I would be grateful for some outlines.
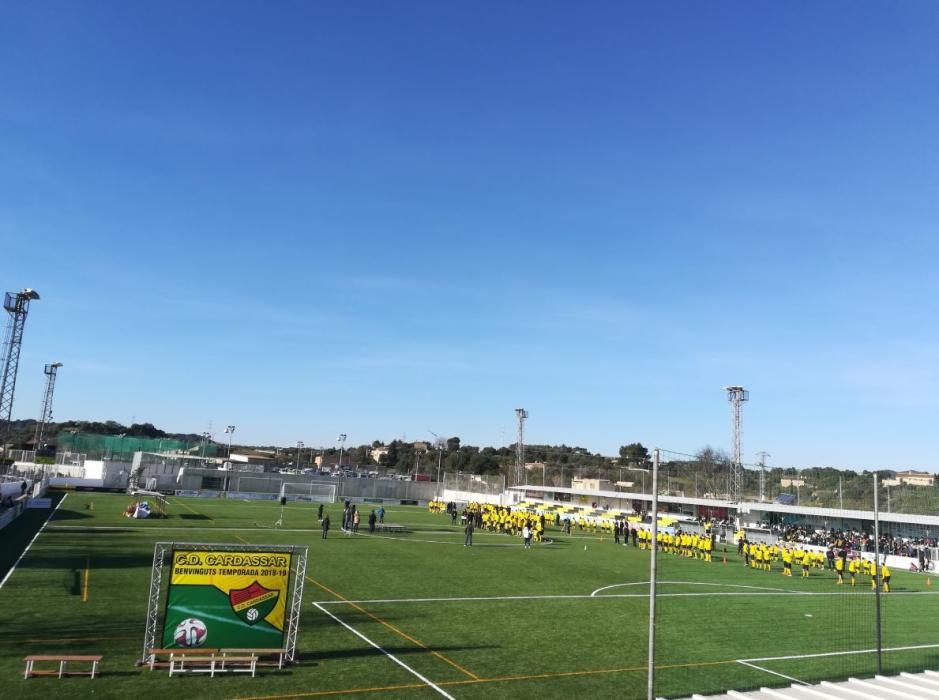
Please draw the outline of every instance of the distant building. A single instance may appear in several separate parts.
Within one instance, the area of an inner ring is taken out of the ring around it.
[[[425,452],[429,450],[430,446],[429,442],[418,441],[420,442],[415,442],[411,445],[415,451],[423,451]]]
[[[602,479],[580,478],[576,477],[572,479],[571,489],[574,490],[594,491],[603,490],[611,490],[611,481],[607,479]]]
[[[383,446],[371,449],[370,454],[371,459],[377,464],[381,464],[381,459],[389,453],[389,448]]]
[[[545,468],[545,462],[541,461],[534,462],[525,462],[525,469],[528,471],[537,470],[541,470]]]
[[[935,477],[932,473],[909,470],[910,471],[898,472],[893,479],[884,479],[881,483],[885,486],[897,486],[901,485],[920,486],[930,486],[934,485]]]
[[[784,488],[791,487],[798,487],[800,488],[806,485],[805,479],[801,478],[791,477],[782,477],[780,480],[780,486]]]
[[[317,455],[314,459],[315,466],[321,469],[332,469],[343,466],[348,466],[352,465],[352,461],[347,453],[343,453],[341,465],[339,454],[329,455]]]

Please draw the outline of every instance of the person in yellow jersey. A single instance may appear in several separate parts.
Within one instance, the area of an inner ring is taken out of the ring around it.
[[[835,569],[837,577],[836,585],[840,585],[844,583],[843,575],[844,573],[844,560],[841,556],[836,556],[835,561]]]
[[[856,578],[857,574],[860,570],[860,562],[858,558],[853,558],[848,565],[848,572],[850,576],[851,584],[853,588],[856,584]]]
[[[871,588],[876,590],[877,584],[877,567],[876,563],[872,560],[868,560],[866,563],[866,572],[869,577],[870,575],[871,583]]]
[[[890,584],[891,573],[888,567],[885,562],[881,566],[881,575],[882,591],[886,593],[890,591],[889,582]]]
[[[712,561],[713,540],[711,536],[707,535],[704,539],[704,557],[705,561],[710,562]]]
[[[800,547],[802,546],[797,546],[793,553],[793,567],[801,567],[807,553]]]
[[[812,553],[808,551],[802,551],[801,568],[801,577],[809,577],[810,575],[809,569],[811,565]]]
[[[787,546],[783,551],[782,555],[783,565],[783,570],[782,575],[784,576],[791,577],[792,573],[791,570],[793,558],[793,554],[792,550]]]

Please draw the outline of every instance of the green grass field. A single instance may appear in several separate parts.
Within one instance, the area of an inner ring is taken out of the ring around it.
[[[69,495],[0,592],[0,676],[4,697],[164,697],[185,693],[207,698],[422,697],[484,698],[645,697],[649,553],[583,532],[568,536],[549,526],[549,542],[524,551],[518,539],[476,531],[474,548],[464,548],[462,531],[445,516],[414,507],[387,506],[386,521],[411,526],[410,535],[344,537],[337,529],[341,507],[329,506],[335,531],[322,541],[313,505],[289,505],[284,530],[269,529],[280,511],[275,503],[170,498],[170,518],[136,522],[119,517],[128,497],[74,492]],[[831,679],[874,674],[874,654],[862,653],[875,646],[873,595],[868,585],[836,587],[829,573],[815,570],[809,580],[744,569],[734,552],[724,555],[719,544],[713,564],[661,554],[657,652],[657,695],[668,697]],[[265,669],[256,679],[240,675],[167,677],[166,671],[141,670],[134,663],[141,657],[153,545],[158,541],[308,545],[310,553],[298,647],[299,663],[281,671]],[[924,647],[885,652],[885,673],[938,667],[939,641],[936,624],[939,601],[924,575],[894,571],[893,591],[883,597],[884,648]],[[21,678],[25,653],[103,653],[101,678]],[[0,534],[0,567],[7,568],[49,513],[32,511]],[[374,648],[329,614],[382,648]]]

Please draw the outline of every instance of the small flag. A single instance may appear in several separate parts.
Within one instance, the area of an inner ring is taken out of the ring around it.
[[[725,555],[723,558],[723,565],[727,566],[727,559]]]

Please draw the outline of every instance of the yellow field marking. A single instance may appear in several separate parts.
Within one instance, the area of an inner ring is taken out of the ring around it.
[[[250,544],[249,542],[240,536],[236,534],[235,537],[243,543],[246,544]]]
[[[475,681],[448,681],[437,683],[442,686],[474,684],[479,683],[496,683],[557,678],[582,676],[632,672],[646,672],[648,668],[647,664],[643,666],[579,671],[559,672],[514,676],[508,676],[484,679],[479,679]],[[679,664],[656,665],[657,670],[700,667],[735,664],[736,659],[707,662],[695,662]]]
[[[473,673],[454,661],[436,651],[432,650],[419,640],[408,634],[391,624],[383,620],[359,605],[350,601],[345,597],[306,575],[306,579],[323,590],[329,593],[390,630],[419,647],[431,653],[432,655],[445,662],[466,675],[475,680],[480,680],[479,676]]]
[[[88,598],[88,591],[90,572],[90,558],[86,558],[86,561],[83,578],[82,597],[82,603],[87,602]]]
[[[442,687],[472,685],[488,683],[501,683],[569,677],[632,672],[647,672],[648,666],[644,666],[606,669],[548,673],[448,681],[441,681],[436,684]],[[332,695],[341,695],[427,687],[424,685],[412,684],[410,685],[386,686],[351,689],[316,691],[283,695],[257,696],[243,698],[239,700],[287,700],[297,698],[322,697]],[[694,662],[678,664],[657,665],[657,669],[665,669],[688,668],[735,664],[736,659],[705,662]]]
[[[210,520],[214,520],[210,516],[200,513],[184,502],[177,499],[173,502],[182,506],[191,512],[202,517],[204,517]]]

